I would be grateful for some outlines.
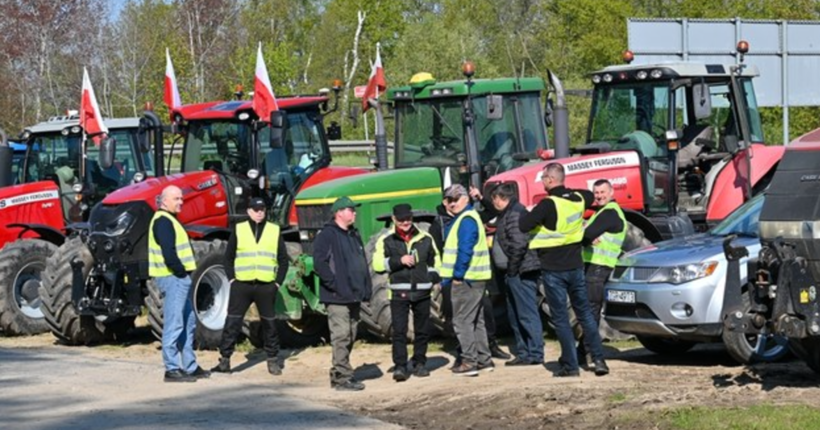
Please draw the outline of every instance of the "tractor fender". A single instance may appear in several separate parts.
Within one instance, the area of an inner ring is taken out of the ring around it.
[[[720,221],[744,203],[744,184],[738,172],[739,163],[745,162],[743,157],[737,155],[723,167],[717,176],[712,189],[708,191],[709,199],[706,217],[707,223],[712,224]],[[777,165],[782,158],[785,150],[785,146],[766,146],[759,144],[753,144],[751,148],[752,153],[751,164],[751,188],[754,189],[756,185],[774,171]]]
[[[211,241],[217,239],[229,241],[231,230],[227,228],[203,225],[185,225],[184,227],[190,238],[200,240]]]
[[[18,233],[18,238],[22,238],[23,234],[29,231],[36,233],[42,239],[54,244],[59,247],[65,242],[66,236],[63,232],[50,226],[42,224],[32,224],[14,223],[6,225],[9,228],[19,228],[23,229]]]
[[[648,217],[641,213],[630,209],[622,208],[626,221],[642,231],[646,239],[653,243],[663,240],[662,234],[659,230]]]

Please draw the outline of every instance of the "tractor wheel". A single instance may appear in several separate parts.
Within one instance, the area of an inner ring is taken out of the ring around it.
[[[45,319],[50,329],[60,342],[69,345],[88,345],[102,342],[105,338],[105,326],[93,317],[78,315],[72,299],[72,289],[73,271],[70,263],[76,259],[84,263],[84,277],[88,276],[94,259],[86,246],[79,238],[71,238],[55,251],[47,261],[41,285],[40,294],[42,301],[42,308]]]
[[[276,330],[281,346],[285,348],[305,348],[325,344],[329,342],[329,329],[326,316],[321,314],[305,313],[302,319],[298,320],[276,320]],[[257,320],[250,321],[246,320],[243,326],[243,332],[255,348],[263,348],[264,344],[261,321]]]
[[[40,239],[26,239],[13,242],[5,246],[0,253],[0,330],[6,336],[30,335],[47,332],[49,328],[44,318],[39,293],[42,276],[45,269],[47,260],[57,248],[54,244]]]
[[[722,334],[722,338],[728,352],[731,357],[740,364],[767,363],[780,361],[789,355],[790,351],[788,338],[771,334],[763,333],[757,335],[731,331],[724,329]],[[744,292],[743,296],[744,306],[743,313],[747,314],[751,307],[747,294]]]
[[[686,341],[673,338],[652,337],[646,336],[637,336],[638,340],[644,348],[656,354],[669,356],[682,354],[687,352],[695,346],[697,342]]]
[[[649,245],[653,242],[646,238],[645,233],[640,229],[630,222],[627,222],[628,226],[627,230],[626,237],[622,246],[623,252],[628,252]]]
[[[198,349],[205,350],[213,350],[218,348],[227,314],[230,291],[230,285],[224,267],[224,259],[226,251],[226,242],[221,240],[212,241],[191,241],[196,260],[196,270],[191,274],[193,302],[196,320],[196,325],[194,346]],[[148,294],[146,298],[146,305],[148,309],[148,320],[153,334],[158,340],[162,339],[163,323],[163,297],[153,279],[147,282]]]

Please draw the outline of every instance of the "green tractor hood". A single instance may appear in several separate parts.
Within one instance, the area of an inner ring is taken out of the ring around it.
[[[329,212],[329,208],[338,197],[347,196],[361,205],[357,210],[356,226],[359,230],[365,243],[372,234],[378,233],[384,225],[383,217],[391,215],[393,206],[400,203],[410,203],[415,212],[424,212],[435,213],[435,208],[442,202],[442,176],[439,169],[430,167],[404,169],[383,171],[369,174],[342,178],[320,184],[300,191],[294,201],[298,211],[312,208],[327,207],[328,220],[333,216]]]

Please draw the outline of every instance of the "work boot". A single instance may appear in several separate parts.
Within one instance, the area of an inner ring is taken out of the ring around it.
[[[196,382],[197,378],[182,371],[178,369],[176,370],[166,371],[164,375],[164,382]]]
[[[409,375],[407,371],[405,366],[396,366],[393,372],[393,379],[398,382],[406,381],[409,377]]]
[[[331,382],[331,387],[338,391],[360,391],[365,389],[365,385],[358,381],[351,379],[346,381],[340,382]]]
[[[198,365],[197,368],[192,372],[188,375],[195,377],[197,379],[206,379],[210,377],[211,373],[211,372],[207,371]]]
[[[490,341],[489,347],[491,354],[492,358],[503,360],[508,360],[512,358],[510,354],[503,351],[496,340]]]
[[[603,359],[598,359],[600,360],[594,360],[593,364],[594,372],[596,376],[603,376],[609,374],[610,371],[607,365]]]
[[[231,373],[230,357],[220,357],[218,365],[212,368],[210,372],[219,373]]]
[[[412,374],[417,377],[426,377],[430,376],[430,372],[429,371],[424,364],[418,363],[416,363],[413,369]]]
[[[282,374],[282,369],[278,362],[278,360],[274,359],[269,359],[268,358],[267,363],[268,372],[273,375],[277,376]]]

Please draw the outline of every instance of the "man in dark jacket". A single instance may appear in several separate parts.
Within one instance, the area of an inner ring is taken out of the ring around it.
[[[430,292],[433,284],[440,282],[437,269],[441,264],[439,254],[430,235],[413,224],[413,213],[410,204],[399,204],[394,206],[392,219],[394,228],[378,238],[372,263],[375,273],[389,273],[389,290],[392,325],[392,351],[394,366],[393,379],[400,382],[407,380],[410,374],[420,377],[430,376],[426,366],[426,355],[429,337],[428,324],[430,313]],[[414,333],[413,368],[408,370],[407,343],[408,321],[411,309],[413,315]]]
[[[543,364],[544,354],[543,329],[539,312],[537,299],[538,289],[538,278],[540,274],[540,264],[535,251],[528,249],[529,236],[518,229],[519,219],[522,213],[526,213],[526,208],[517,200],[515,190],[509,184],[501,184],[490,193],[493,206],[500,213],[496,221],[496,227],[494,249],[500,249],[506,258],[506,268],[500,267],[505,273],[507,297],[507,305],[509,321],[516,341],[515,359],[505,362],[506,366],[531,365]],[[496,258],[497,265],[504,258]]]
[[[332,350],[331,387],[343,391],[362,391],[366,386],[353,378],[353,368],[350,363],[349,358],[354,343],[359,320],[361,302],[369,301],[372,290],[370,274],[362,240],[358,231],[353,225],[356,218],[356,208],[360,206],[347,197],[339,197],[332,206],[333,220],[327,223],[315,238],[313,255],[314,261],[314,268],[320,278],[320,301],[326,305],[331,339]]]

